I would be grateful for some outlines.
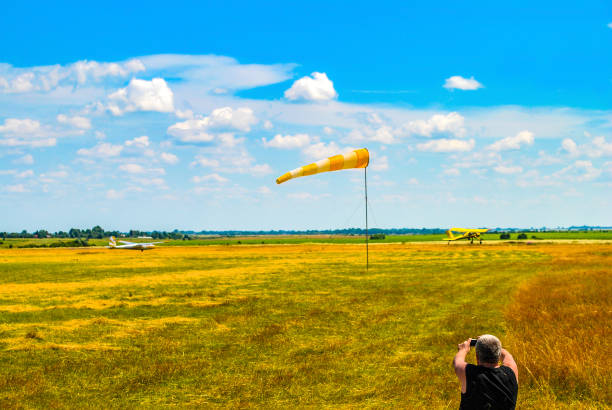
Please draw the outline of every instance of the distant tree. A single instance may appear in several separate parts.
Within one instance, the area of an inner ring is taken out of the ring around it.
[[[517,239],[521,240],[526,239],[528,238],[526,233],[520,233],[519,235],[518,233]]]
[[[104,230],[98,225],[97,225],[91,229],[91,237],[98,239],[99,239],[103,238],[104,234]]]
[[[82,235],[81,234],[80,230],[75,228],[71,228],[68,233],[70,238],[78,238]]]
[[[506,240],[511,238],[510,233],[505,232],[500,234],[500,239],[502,240]]]
[[[46,238],[48,236],[49,232],[43,229],[41,229],[37,231],[36,230],[35,235],[39,238]]]

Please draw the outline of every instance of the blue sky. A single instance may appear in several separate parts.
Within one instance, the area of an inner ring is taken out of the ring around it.
[[[373,155],[368,171],[371,225],[382,227],[522,226],[612,225],[612,5],[605,1],[558,2],[517,2],[502,6],[488,2],[438,2],[435,6],[402,2],[311,2],[288,5],[284,2],[179,2],[175,4],[110,2],[97,6],[62,3],[9,4],[0,16],[0,211],[3,216],[0,230],[65,229],[99,224],[108,229],[287,229],[340,228],[363,225],[363,176],[361,171],[336,172],[300,179],[277,186],[273,180],[287,170],[352,148],[367,147]]]

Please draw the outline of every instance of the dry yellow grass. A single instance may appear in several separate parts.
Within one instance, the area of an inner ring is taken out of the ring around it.
[[[459,396],[458,386],[449,364],[459,340],[487,332],[497,334],[517,359],[521,373],[520,408],[611,406],[609,391],[610,379],[610,244],[558,244],[516,245],[499,243],[485,246],[422,244],[380,244],[370,248],[371,270],[365,272],[363,245],[293,245],[177,247],[160,248],[147,253],[101,249],[0,249],[0,407],[76,407],[85,402],[94,407],[329,407],[457,408]]]

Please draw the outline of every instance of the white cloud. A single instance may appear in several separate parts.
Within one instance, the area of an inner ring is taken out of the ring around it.
[[[26,118],[24,119],[8,118],[4,120],[4,125],[0,125],[0,133],[2,133],[11,136],[34,135],[39,134],[42,130],[40,122],[38,121]]]
[[[165,170],[162,168],[146,168],[139,164],[133,163],[126,163],[128,164],[123,164],[119,166],[119,170],[132,174],[146,174],[144,173],[151,174],[165,174]]]
[[[56,139],[48,137],[49,131],[43,128],[38,120],[27,119],[6,118],[3,125],[0,125],[0,134],[4,134],[0,141],[0,145],[11,146],[48,147],[56,145]]]
[[[408,186],[409,185],[418,185],[419,183],[418,179],[413,177],[411,178],[407,181]]]
[[[123,146],[119,145],[113,145],[109,143],[100,143],[90,149],[82,148],[77,151],[77,155],[85,156],[103,158],[113,157],[119,155],[123,149]]]
[[[591,161],[585,161],[577,160],[572,164],[564,168],[553,175],[553,176],[573,182],[581,182],[588,181],[592,180],[596,178],[601,174],[601,170],[597,169],[592,165]]]
[[[402,127],[403,132],[409,135],[416,135],[429,137],[436,134],[449,134],[462,139],[466,133],[464,126],[464,117],[456,112],[451,112],[447,114],[436,114],[427,120],[419,120],[411,121]]]
[[[160,155],[161,160],[164,162],[172,165],[177,163],[179,160],[177,156],[171,153],[162,152]]]
[[[532,145],[534,142],[534,134],[529,131],[525,130],[520,132],[514,136],[510,136],[497,141],[487,147],[487,149],[498,152],[508,150],[515,150],[520,149],[522,145]]]
[[[257,176],[262,176],[271,174],[273,172],[271,167],[267,164],[255,164],[257,165],[253,165],[250,169],[250,174]]]
[[[466,152],[471,151],[474,147],[475,143],[474,139],[467,140],[451,139],[436,139],[438,140],[433,140],[423,143],[417,145],[417,149],[420,151],[443,152]]]
[[[130,163],[127,164],[119,165],[119,169],[126,172],[130,173],[135,174],[145,173],[145,168],[138,164]]]
[[[4,189],[6,192],[15,193],[23,193],[28,192],[28,189],[22,184],[17,184],[13,185],[8,185],[4,187]]]
[[[200,156],[196,156],[195,161],[190,165],[194,166],[195,165],[199,165],[205,167],[218,167],[219,165],[219,161],[214,159],[210,159],[205,157]]]
[[[288,135],[284,136],[280,134],[276,134],[272,139],[268,141],[264,138],[261,139],[265,147],[272,147],[282,149],[290,149],[301,148],[306,146],[310,144],[311,140],[310,136],[306,134],[302,134]]]
[[[612,22],[611,22],[609,23],[608,23],[607,27],[612,29]]]
[[[269,187],[265,186],[260,186],[257,190],[257,192],[264,195],[268,195],[272,193],[272,191]]]
[[[52,171],[42,175],[52,178],[65,178],[69,176],[69,173],[65,170],[60,170],[56,171]]]
[[[339,146],[333,141],[327,144],[323,142],[319,142],[308,146],[304,148],[302,152],[308,157],[314,159],[323,159],[331,156],[340,154],[341,150]]]
[[[31,154],[27,154],[23,156],[14,160],[13,163],[17,164],[21,164],[30,165],[34,163],[34,159],[32,155]]]
[[[333,82],[329,79],[325,73],[313,72],[310,77],[306,76],[299,79],[294,82],[290,89],[285,91],[284,96],[289,100],[325,101],[334,99],[338,96],[333,86]]]
[[[371,166],[374,171],[383,171],[388,170],[389,167],[388,160],[387,156],[382,156],[380,157],[376,157],[371,159],[369,166]],[[371,160],[374,159],[374,161]]]
[[[73,127],[85,130],[91,128],[91,123],[90,119],[81,116],[77,116],[69,117],[63,114],[60,114],[57,116],[57,120],[59,123],[71,125]]]
[[[16,174],[15,173],[15,177],[20,178],[25,178],[34,176],[34,174],[33,170],[26,170]]]
[[[445,80],[444,88],[450,89],[471,90],[475,90],[484,86],[482,84],[475,80],[473,76],[468,79],[461,76],[451,76]]]
[[[443,172],[443,174],[450,176],[458,176],[461,174],[459,169],[453,168],[448,168],[450,169],[445,169]]]
[[[217,183],[224,183],[228,181],[228,179],[216,173],[211,174],[202,176],[195,176],[191,179],[195,183],[206,183],[210,182]]]
[[[109,63],[84,60],[64,66],[56,65],[25,68],[17,68],[7,64],[0,65],[0,91],[8,93],[47,92],[62,86],[67,87],[72,87],[92,81],[96,82],[109,77],[125,77],[131,74],[145,70],[144,66],[140,60],[131,60],[115,63]]]
[[[523,168],[519,166],[509,166],[499,165],[493,168],[497,173],[506,174],[514,174],[521,173],[523,172]]]
[[[106,192],[106,198],[109,199],[119,199],[123,198],[124,194],[123,192],[117,191],[113,189],[111,189]]]
[[[574,155],[578,153],[577,145],[572,139],[568,138],[567,138],[562,141],[562,148],[566,151],[571,155]]]
[[[106,108],[114,115],[122,115],[126,112],[143,111],[170,112],[174,112],[174,96],[172,91],[163,78],[154,78],[150,81],[133,78],[127,86],[118,90],[109,96],[110,102]]]
[[[263,125],[263,128],[267,130],[270,130],[275,127],[274,126],[272,122],[268,120],[266,120]]]
[[[588,143],[577,145],[571,138],[567,138],[562,141],[562,148],[572,156],[577,156],[584,155],[593,158],[612,156],[612,142],[607,142],[604,136],[598,136],[593,138]]]
[[[175,137],[184,142],[209,142],[215,140],[215,132],[232,131],[249,132],[251,126],[257,123],[257,119],[254,114],[252,109],[245,107],[234,109],[230,107],[224,107],[213,110],[209,116],[204,117],[200,116],[196,118],[181,122],[176,123],[167,129],[168,134]]]
[[[150,144],[149,137],[147,136],[141,136],[139,137],[135,137],[134,139],[126,141],[125,145],[129,147],[144,148],[149,146]]]

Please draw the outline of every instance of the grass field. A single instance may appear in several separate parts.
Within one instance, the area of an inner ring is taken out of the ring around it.
[[[172,406],[189,407],[367,407],[458,408],[459,388],[450,364],[458,342],[483,333],[495,333],[518,361],[520,376],[519,408],[605,408],[611,406],[612,364],[610,359],[612,311],[612,244],[538,244],[530,246],[502,243],[479,246],[401,243],[370,246],[371,269],[365,272],[363,245],[329,244],[161,247],[147,252],[95,249],[0,249],[0,408],[41,407],[109,407],[120,408]]]

